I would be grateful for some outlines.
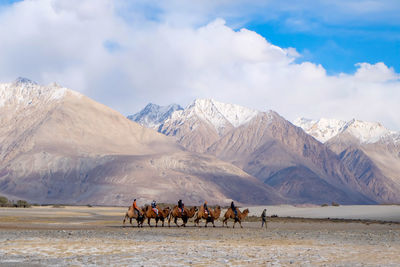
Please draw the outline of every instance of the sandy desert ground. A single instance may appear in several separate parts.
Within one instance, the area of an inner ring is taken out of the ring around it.
[[[253,218],[243,223],[244,229],[221,228],[221,222],[217,222],[217,227],[199,228],[190,223],[187,228],[167,227],[150,228],[122,227],[122,221],[126,208],[114,207],[36,207],[27,209],[0,208],[0,265],[5,266],[84,265],[115,265],[152,266],[156,265],[173,266],[241,266],[245,265],[282,266],[400,266],[400,224],[395,222],[382,222],[370,220],[338,220],[291,218],[270,218],[267,229],[261,229],[260,222]],[[255,213],[264,207],[252,207]]]

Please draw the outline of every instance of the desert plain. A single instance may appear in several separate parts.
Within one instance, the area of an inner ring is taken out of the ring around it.
[[[0,266],[46,266],[51,265],[62,266],[66,265],[73,266],[117,265],[124,266],[352,266],[400,266],[400,206],[358,206],[318,207],[267,206],[268,215],[279,215],[268,219],[268,229],[261,228],[261,221],[256,216],[266,207],[250,207],[250,217],[239,227],[232,228],[232,220],[228,224],[230,228],[222,228],[222,221],[216,221],[216,228],[210,227],[194,227],[191,220],[185,228],[173,226],[157,227],[147,227],[139,228],[130,226],[128,222],[124,228],[122,222],[127,207],[46,206],[22,209],[0,208]]]

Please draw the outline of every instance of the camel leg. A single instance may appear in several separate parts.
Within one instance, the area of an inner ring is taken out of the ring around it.
[[[148,223],[149,227],[152,227],[150,223],[150,219],[152,218],[148,218]]]
[[[233,228],[235,228],[236,220],[234,220]]]
[[[216,227],[214,222],[214,218],[212,221],[212,222],[214,229]]]
[[[123,227],[125,227],[125,222],[127,217],[126,214],[123,220]]]
[[[174,223],[175,223],[178,228],[179,226],[177,223],[177,217],[174,218]]]
[[[162,223],[162,227],[164,227],[164,218],[161,219]]]
[[[239,219],[238,223],[239,222],[241,228],[243,228],[242,224],[241,226],[241,221]]]
[[[223,223],[223,227],[225,224],[227,228],[228,227],[227,223],[227,219],[224,219]]]
[[[182,219],[183,223],[182,226],[185,227],[186,227],[186,224],[188,220],[186,218],[186,221],[183,217]]]

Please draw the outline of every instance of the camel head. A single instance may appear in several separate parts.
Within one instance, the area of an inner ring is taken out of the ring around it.
[[[249,212],[249,209],[245,209],[242,213],[245,218],[248,214]]]
[[[218,219],[221,213],[221,208],[218,204],[214,209],[213,214],[214,219]]]
[[[191,217],[189,218],[193,217],[198,210],[199,209],[195,206],[194,206],[190,208],[187,215],[189,216],[187,217]]]
[[[170,207],[168,206],[163,209],[164,214],[169,214],[170,212]]]

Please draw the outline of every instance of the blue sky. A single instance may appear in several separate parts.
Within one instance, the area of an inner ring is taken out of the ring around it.
[[[5,5],[9,5],[13,3],[23,1],[21,0],[0,0],[0,5],[7,6]]]
[[[300,117],[318,118],[323,117],[348,120],[354,118],[370,121],[379,121],[391,129],[400,130],[400,31],[400,2],[396,0],[350,0],[344,1],[324,0],[236,1],[216,0],[188,1],[178,0],[28,0],[24,1],[0,0],[0,66],[0,82],[9,82],[20,76],[24,76],[43,84],[55,82],[78,91],[127,115],[136,112],[149,102],[165,105],[172,103],[187,105],[196,98],[214,98],[219,101],[239,104],[261,110],[273,109],[290,120]]]
[[[348,29],[344,29],[333,27],[328,28],[329,33],[321,34],[318,32],[294,32],[284,27],[283,28],[279,21],[271,23],[250,23],[246,27],[257,32],[266,38],[271,42],[281,47],[295,47],[303,56],[299,61],[311,61],[323,65],[330,74],[342,72],[351,73],[356,69],[355,64],[359,62],[368,62],[372,63],[383,62],[389,66],[393,67],[396,71],[400,70],[400,40],[392,37],[400,33],[400,27],[383,25],[379,26],[373,26],[355,27],[350,29],[356,33],[342,33]]]

